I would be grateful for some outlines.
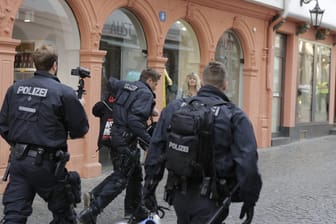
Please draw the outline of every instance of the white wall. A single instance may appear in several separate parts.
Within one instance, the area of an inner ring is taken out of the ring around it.
[[[262,5],[268,7],[275,8],[281,10],[284,8],[284,0],[246,0],[247,2],[251,2],[253,3]]]
[[[309,10],[315,8],[316,0],[312,0],[309,4],[304,4],[300,7],[300,0],[246,0],[246,1],[262,5],[267,7],[279,9],[279,13],[285,10],[287,4],[288,15],[286,16],[299,19],[303,21],[310,22],[310,15]],[[336,0],[319,0],[319,5],[322,10],[325,10],[322,20],[322,26],[336,31],[336,14],[334,10],[336,10]]]

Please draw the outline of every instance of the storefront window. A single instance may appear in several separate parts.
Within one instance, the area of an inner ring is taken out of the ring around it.
[[[200,76],[199,72],[200,62],[200,55],[198,41],[196,36],[192,28],[189,24],[182,20],[178,20],[171,26],[166,36],[164,48],[163,52],[164,56],[168,58],[166,65],[166,69],[168,77],[166,77],[166,103],[182,95],[183,88],[183,84],[188,74],[195,73]],[[171,80],[172,84],[168,84],[167,78]]]
[[[217,44],[215,56],[215,60],[222,62],[225,66],[227,71],[227,78],[228,84],[227,88],[226,93],[230,100],[240,106],[241,106],[242,102],[242,97],[243,93],[242,78],[243,56],[239,41],[235,34],[231,31],[226,31],[221,37]]]
[[[322,121],[327,121],[328,117],[329,103],[329,87],[330,65],[330,59],[331,53],[330,48],[309,42],[301,40],[299,42],[299,61],[298,72],[297,105],[296,118],[298,123]]]
[[[104,59],[102,68],[101,91],[101,97],[105,98],[105,91],[106,83],[109,77],[112,76],[118,79],[132,81],[140,80],[139,79],[141,71],[147,67],[147,45],[142,27],[139,21],[131,11],[122,8],[114,11],[112,13],[107,19],[104,25],[102,32],[99,49],[107,51]],[[103,166],[110,166],[110,155],[109,150],[99,150],[99,162],[101,162]]]
[[[286,43],[287,37],[283,34],[277,33],[275,37],[274,58],[273,86],[272,107],[272,135],[275,136],[280,134],[281,129],[282,125],[283,107],[283,79],[285,71],[286,55],[286,47],[287,41]]]
[[[44,44],[50,44],[55,46],[59,55],[58,64],[58,76],[61,81],[77,89],[78,77],[69,75],[71,74],[71,69],[79,66],[79,60],[80,38],[77,23],[71,10],[64,0],[47,0],[41,1],[25,0],[20,7],[15,19],[13,34],[13,38],[21,40],[21,44],[16,49],[17,53],[15,57],[14,67],[14,80],[26,79],[32,76],[35,69],[33,64],[31,55],[34,50]]]
[[[316,70],[316,81],[315,85],[316,93],[315,119],[315,121],[327,121],[328,119],[329,107],[329,88],[330,66],[330,62],[331,52],[330,48],[329,48],[322,46],[316,46],[317,57]]]
[[[147,45],[142,27],[140,23],[133,13],[125,9],[117,9],[108,18],[103,28],[102,37],[100,43],[100,50],[105,50],[107,53],[104,60],[102,74],[102,91],[104,91],[106,82],[111,75],[119,79],[133,81],[138,80],[141,72],[147,65]]]

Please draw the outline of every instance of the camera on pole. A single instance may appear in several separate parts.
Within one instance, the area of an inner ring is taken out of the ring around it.
[[[78,98],[81,99],[83,94],[85,94],[86,90],[84,88],[84,79],[86,78],[90,78],[90,70],[86,68],[82,67],[78,67],[76,68],[71,70],[71,75],[78,76],[80,77],[78,84],[78,90],[76,91],[77,93]]]

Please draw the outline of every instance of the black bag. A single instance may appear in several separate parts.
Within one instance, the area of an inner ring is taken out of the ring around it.
[[[77,204],[81,202],[81,179],[79,173],[75,171],[69,171],[68,176],[67,186],[70,187],[69,195],[72,195],[71,200],[71,201],[73,204]]]
[[[108,117],[105,123],[104,129],[101,137],[101,141],[103,145],[110,146],[111,144],[112,137],[111,136],[111,130],[113,123],[113,119],[111,116],[109,119]]]
[[[109,147],[111,146],[112,137],[111,134],[111,130],[113,123],[113,111],[111,107],[104,101],[102,101],[106,107],[106,109],[105,116],[101,117],[101,119],[104,119],[102,123],[104,125],[101,127],[99,139],[100,145],[103,145]]]
[[[196,173],[200,173],[202,171],[203,163],[210,162],[206,159],[211,157],[212,150],[210,144],[213,130],[214,118],[218,114],[220,107],[218,107],[226,102],[218,98],[217,100],[201,97],[192,97],[185,99],[186,101],[182,104],[180,109],[175,112],[172,116],[171,122],[168,130],[166,156],[166,168],[170,171],[179,176],[190,177]]]

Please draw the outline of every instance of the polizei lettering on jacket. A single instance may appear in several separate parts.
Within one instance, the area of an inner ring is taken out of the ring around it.
[[[47,95],[48,89],[44,88],[37,87],[25,86],[19,86],[17,90],[17,94],[28,95],[42,97],[46,97]]]
[[[128,90],[131,91],[135,91],[138,87],[136,85],[129,83],[125,83],[125,84],[123,88]]]
[[[174,149],[174,150],[186,153],[190,152],[189,151],[189,146],[176,144],[176,143],[169,141],[169,143],[168,147]]]

